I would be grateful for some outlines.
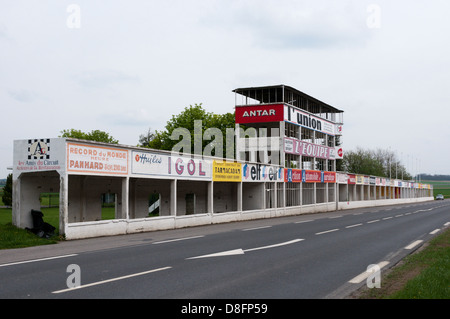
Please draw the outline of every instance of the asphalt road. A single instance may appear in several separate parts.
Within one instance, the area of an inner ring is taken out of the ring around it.
[[[64,242],[54,245],[0,251],[0,299],[15,298],[95,298],[206,299],[267,299],[342,298],[367,282],[364,276],[369,265],[378,263],[382,272],[450,225],[450,201],[435,201],[423,203],[358,209],[198,227]]]

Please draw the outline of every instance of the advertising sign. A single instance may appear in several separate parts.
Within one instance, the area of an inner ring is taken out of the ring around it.
[[[292,169],[288,168],[290,169],[284,169],[284,181],[287,182],[302,182],[302,170],[300,169]]]
[[[13,171],[17,174],[23,172],[42,171],[57,170],[59,171],[64,169],[64,152],[57,152],[58,147],[54,144],[58,142],[58,140],[52,139],[31,139],[27,140],[19,140],[14,142],[14,156],[13,163],[14,161]]]
[[[241,163],[214,161],[213,164],[213,181],[234,182],[240,182],[242,179],[242,173],[241,171],[242,165]]]
[[[314,130],[330,135],[336,135],[336,124],[301,110],[295,107],[288,105],[284,105],[284,121],[291,123]]]
[[[364,175],[356,175],[356,184],[362,185],[363,183],[364,185]]]
[[[356,175],[354,174],[348,174],[348,184],[356,184]]]
[[[336,172],[328,172],[324,171],[323,173],[322,171],[322,178],[321,182],[326,183],[336,183]]]
[[[283,168],[272,166],[260,164],[249,164],[245,163],[242,168],[242,181],[247,182],[255,182],[274,181],[283,180]]]
[[[326,146],[314,144],[296,139],[292,138],[284,137],[284,145],[285,153],[293,154],[311,157],[326,159],[334,159],[334,149]]]
[[[264,105],[244,106],[236,107],[235,112],[235,122],[239,124],[251,123],[270,122],[277,122],[284,121],[284,117],[283,110],[284,112],[283,104],[274,104],[272,105]]]
[[[124,175],[128,174],[128,151],[122,149],[73,143],[67,143],[67,169],[69,172],[86,173],[94,173],[118,175]]]
[[[344,153],[344,151],[342,145],[338,146],[335,146],[334,149],[334,153],[332,157],[332,159],[334,155],[334,159],[343,159]]]
[[[302,177],[303,182],[309,183],[312,182],[321,182],[322,180],[322,176],[321,171],[305,170],[303,170],[303,179]]]
[[[347,184],[348,182],[348,174],[342,173],[337,173],[337,183],[342,184]]]
[[[212,180],[212,164],[210,160],[197,159],[186,156],[171,155],[161,154],[143,151],[132,151],[132,174],[165,176],[170,177]]]

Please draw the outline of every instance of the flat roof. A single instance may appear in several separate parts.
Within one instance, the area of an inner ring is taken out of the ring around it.
[[[338,113],[343,113],[344,111],[332,106],[309,95],[290,86],[279,84],[281,85],[263,86],[256,87],[238,88],[233,90],[232,92],[260,101],[262,103],[270,103],[281,102],[291,104],[287,99],[289,99],[289,95],[285,93],[292,93],[303,98],[307,100],[315,103],[323,107],[325,112]],[[283,89],[284,91],[284,101],[283,98]]]

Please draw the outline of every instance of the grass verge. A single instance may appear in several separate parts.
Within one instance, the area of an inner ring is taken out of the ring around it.
[[[386,273],[381,280],[381,288],[375,288],[369,289],[365,287],[358,292],[355,298],[364,299],[450,299],[450,229],[446,229],[442,234],[438,235],[416,252],[406,257],[397,265]]]

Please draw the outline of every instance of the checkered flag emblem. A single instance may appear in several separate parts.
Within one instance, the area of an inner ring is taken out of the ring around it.
[[[28,140],[28,159],[50,159],[50,139],[37,139],[31,140],[32,139]]]

